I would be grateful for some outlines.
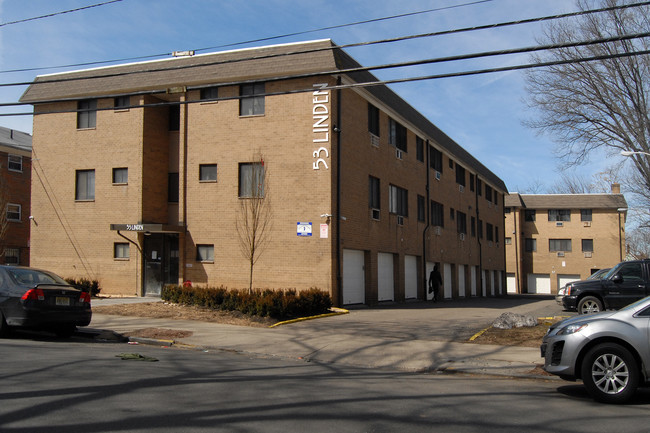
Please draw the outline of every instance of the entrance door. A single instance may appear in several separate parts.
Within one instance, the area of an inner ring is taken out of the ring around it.
[[[144,290],[144,296],[161,296],[162,287],[166,284],[178,284],[178,235],[174,234],[167,234],[155,233],[150,235],[145,236],[143,253],[144,257],[144,280],[143,284]]]

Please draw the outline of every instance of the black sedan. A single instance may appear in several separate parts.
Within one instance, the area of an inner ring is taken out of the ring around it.
[[[2,265],[0,269],[0,334],[4,334],[13,327],[21,327],[52,331],[60,336],[69,336],[75,331],[77,326],[86,326],[90,323],[92,315],[90,301],[90,294],[77,289],[55,274],[47,271],[32,268]]]

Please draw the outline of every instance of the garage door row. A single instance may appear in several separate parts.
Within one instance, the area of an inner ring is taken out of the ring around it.
[[[366,294],[366,252],[361,250],[343,249],[343,304],[347,305],[367,303]],[[477,266],[455,265],[443,262],[440,266],[443,282],[442,296],[446,299],[450,299],[455,295],[459,297],[477,296],[477,288],[479,283],[477,279]],[[394,301],[396,290],[395,265],[394,267],[395,255],[391,253],[377,253],[377,302]],[[404,255],[404,296],[405,300],[418,298],[418,256]],[[492,296],[503,293],[501,272],[484,270],[483,274],[481,296],[487,296],[488,291]],[[427,262],[427,277],[435,265],[431,262]],[[427,293],[427,299],[431,299],[431,295]]]
[[[528,274],[526,277],[527,287],[527,291],[521,291],[525,293],[540,294],[552,294],[551,285],[551,276],[548,274]],[[577,274],[557,274],[557,287],[560,288],[564,287],[569,282],[580,280],[581,276]],[[514,273],[507,273],[507,287],[508,293],[517,293],[516,281]]]

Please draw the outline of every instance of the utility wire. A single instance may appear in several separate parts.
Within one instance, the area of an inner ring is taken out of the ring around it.
[[[196,52],[235,46],[296,36],[328,30],[342,28],[364,24],[389,20],[410,16],[435,12],[456,8],[475,5],[481,3],[490,2],[494,0],[480,0],[467,3],[401,14],[377,18],[368,20],[337,25],[279,35],[239,42],[192,50]],[[47,67],[39,67],[16,69],[0,71],[0,74],[7,73],[23,72],[74,67],[97,65],[120,62],[149,59],[172,55],[171,51],[165,53],[125,58],[101,61],[88,62]],[[113,0],[117,2],[122,0]]]
[[[101,3],[64,11],[57,12],[35,17],[18,20],[4,23],[0,23],[0,27],[37,20],[51,17],[64,14],[71,13],[88,9],[106,5],[113,3],[121,2],[123,0],[112,0]]]
[[[339,46],[339,48],[344,48],[394,42],[406,40],[473,31],[497,28],[521,24],[526,24],[603,12],[650,5],[650,1],[645,1],[636,3],[613,6],[585,11],[581,11],[535,18],[484,25],[422,34],[375,41],[348,44]],[[172,53],[166,53],[154,55],[141,56],[103,61],[80,63],[48,67],[26,68],[0,71],[0,74],[4,73],[23,72],[42,70],[95,65],[138,60],[148,59],[172,55]],[[195,50],[197,51],[220,48],[285,37],[315,32],[319,31],[324,29],[317,29],[307,31],[236,43]],[[367,21],[375,21],[391,19],[402,16],[407,14],[385,17]],[[337,26],[332,26],[332,28],[336,28],[356,25],[360,23],[350,23]],[[440,8],[426,11],[414,12],[410,14],[426,13],[433,11],[440,10]],[[476,4],[473,2],[454,6],[452,7],[459,7]],[[16,83],[13,85],[28,85],[25,83]]]
[[[562,60],[500,67],[431,75],[385,80],[379,80],[338,85],[326,86],[318,90],[332,90],[362,88],[393,84],[448,78],[452,78],[503,72],[524,70],[529,69],[562,65],[583,63],[587,62],[646,55],[650,55],[650,50],[642,50],[642,51],[608,54],[577,59],[568,59]],[[148,108],[199,103],[234,100],[251,97],[247,96],[236,96],[186,101],[164,102],[132,106],[123,108]],[[0,114],[0,117],[27,115],[58,114],[85,111],[89,110],[49,110],[51,111]],[[272,92],[255,95],[260,97],[275,96],[313,92],[314,88],[305,88],[286,91]],[[114,110],[114,106],[105,108],[98,108],[91,111],[107,111]]]
[[[223,61],[222,60],[193,65],[173,66],[163,68],[151,69],[127,72],[109,73],[97,75],[91,77],[75,78],[63,78],[40,81],[50,83],[72,81],[84,79],[99,79],[146,73],[188,69],[231,63],[236,63],[251,60],[257,60],[301,54],[305,54],[331,50],[336,49],[342,49],[379,44],[390,43],[419,38],[425,38],[451,34],[496,28],[515,25],[532,23],[577,16],[582,15],[650,5],[650,0],[645,2],[616,6],[592,10],[575,12],[549,16],[470,27],[442,31],[380,40],[340,45],[329,47],[278,54],[272,54],[261,56],[253,56],[246,58]],[[27,82],[1,83],[0,87],[23,86],[32,84],[34,82],[31,81]]]
[[[375,70],[392,69],[396,68],[417,66],[482,58],[493,57],[508,55],[529,53],[557,49],[572,48],[624,41],[643,38],[650,37],[650,32],[616,36],[606,38],[601,38],[593,40],[577,42],[569,42],[558,44],[550,44],[538,46],[534,46],[512,49],[482,52],[451,56],[370,66],[363,66],[352,68],[331,70],[312,73],[298,74],[265,78],[261,81],[268,82],[307,78],[339,74],[350,74]],[[261,80],[241,80],[232,82],[222,82],[217,85],[220,87],[229,86],[253,82],[258,82]],[[31,105],[33,103],[0,103],[0,107]],[[59,82],[58,80],[53,80],[39,83],[46,83]],[[78,78],[70,78],[62,81],[78,80]],[[115,76],[121,76],[121,74],[115,74]],[[107,78],[107,76],[103,76],[100,78]]]

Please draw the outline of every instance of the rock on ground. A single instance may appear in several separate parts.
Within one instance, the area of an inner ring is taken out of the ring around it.
[[[533,327],[538,325],[537,320],[533,316],[527,315],[523,315],[510,312],[507,312],[502,314],[494,321],[492,327],[500,329],[508,329],[524,327]]]

